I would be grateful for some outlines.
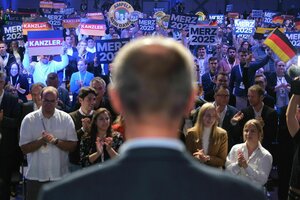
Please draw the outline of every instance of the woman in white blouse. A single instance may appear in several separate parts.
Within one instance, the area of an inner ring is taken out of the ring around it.
[[[229,153],[227,157],[225,167],[226,165],[226,170],[230,172],[235,175],[239,175],[248,179],[254,183],[263,186],[267,182],[269,174],[271,170],[272,166],[272,160],[273,162],[272,155],[263,147],[262,147],[261,143],[263,136],[263,131],[262,127],[261,122],[255,119],[250,119],[244,126],[243,131],[244,143],[234,145]]]

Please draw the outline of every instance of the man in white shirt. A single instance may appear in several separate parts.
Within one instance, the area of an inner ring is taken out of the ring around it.
[[[104,199],[116,200],[120,199],[125,200],[161,200],[170,199],[174,200],[201,199],[219,200],[221,198],[235,200],[241,199],[246,200],[259,200],[264,199],[263,194],[251,185],[232,177],[222,172],[209,169],[195,161],[187,152],[184,146],[178,139],[178,130],[183,116],[187,116],[193,106],[196,92],[193,87],[194,79],[194,64],[193,57],[187,49],[176,41],[170,38],[154,37],[147,37],[134,40],[122,48],[115,59],[113,65],[113,85],[108,89],[114,108],[124,116],[126,128],[126,141],[120,151],[120,156],[100,166],[93,166],[67,177],[61,181],[44,187],[40,197],[45,200],[50,200],[62,198],[66,199],[79,200],[87,198],[91,200]],[[211,192],[212,187],[215,191]]]
[[[28,158],[28,168],[25,175],[27,182],[26,200],[32,200],[36,199],[41,186],[46,183],[59,180],[68,173],[68,152],[72,151],[75,149],[77,142],[77,137],[76,135],[73,121],[68,114],[55,108],[58,102],[58,92],[56,88],[50,86],[44,88],[41,93],[42,101],[42,105],[40,109],[25,116],[22,122],[20,132],[20,139],[19,144],[24,154],[27,154]]]

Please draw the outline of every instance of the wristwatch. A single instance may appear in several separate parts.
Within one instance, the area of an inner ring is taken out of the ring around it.
[[[56,137],[53,142],[54,145],[57,145],[59,141],[58,137],[57,139]]]

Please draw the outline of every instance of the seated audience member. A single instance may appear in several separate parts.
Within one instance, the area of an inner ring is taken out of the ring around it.
[[[244,177],[252,182],[261,186],[263,186],[268,180],[269,175],[272,168],[272,155],[262,146],[260,142],[262,141],[263,135],[263,131],[262,127],[261,122],[255,119],[251,119],[244,126],[243,131],[244,143],[234,145],[230,151],[227,157],[226,162],[226,170],[230,172],[234,175],[238,175]]]
[[[264,96],[263,103],[271,108],[275,109],[274,108],[275,102],[274,98],[270,95],[269,95],[267,90],[266,89],[267,85],[267,81],[266,77],[262,74],[258,75],[255,75],[254,84],[256,84],[260,86],[265,91]]]
[[[227,134],[225,130],[217,126],[218,123],[217,118],[218,118],[217,113],[215,106],[211,103],[205,103],[200,109],[195,126],[188,130],[186,138],[186,146],[188,151],[197,159],[201,162],[211,166],[220,168],[224,166],[226,160],[227,152],[228,145]]]
[[[76,99],[81,88],[84,87],[89,86],[90,83],[94,76],[93,74],[87,71],[87,63],[85,59],[79,59],[77,63],[78,72],[73,73],[71,77],[70,84],[70,91],[72,92],[73,98],[74,99]],[[74,103],[73,104],[74,106]]]
[[[68,56],[67,56],[65,47],[63,47],[63,54],[61,54],[61,61],[59,62],[52,60],[50,60],[51,56],[47,55],[43,55],[39,56],[39,61],[37,62],[30,62],[30,59],[28,51],[28,44],[26,44],[25,47],[25,52],[23,61],[23,65],[26,70],[33,76],[33,82],[35,83],[39,82],[44,84],[45,86],[46,84],[46,79],[48,74],[52,72],[57,72],[65,68],[68,64]]]
[[[99,108],[94,114],[91,123],[89,132],[82,136],[80,144],[80,160],[82,167],[86,167],[92,164],[97,163],[101,163],[105,161],[118,155],[118,150],[120,146],[123,142],[121,135],[117,132],[112,132],[111,125],[111,119],[110,114],[108,110],[104,108]]]
[[[89,200],[104,199],[116,200],[149,199],[161,200],[170,199],[174,200],[201,199],[219,200],[220,198],[234,200],[260,200],[264,199],[263,192],[253,185],[217,170],[210,169],[200,164],[189,155],[178,138],[178,128],[184,115],[188,114],[193,105],[195,94],[193,87],[194,80],[193,63],[193,58],[189,51],[176,41],[169,38],[148,38],[135,39],[121,49],[114,60],[113,77],[113,85],[108,89],[115,109],[120,113],[125,113],[125,117],[127,140],[121,147],[119,156],[99,166],[92,166],[88,169],[73,174],[56,183],[45,185],[40,196],[40,200],[52,200],[62,198],[76,200],[88,198]],[[216,188],[215,192],[211,192],[212,188]],[[174,182],[174,175],[178,181]]]
[[[7,52],[7,44],[5,42],[1,41],[0,42],[0,67],[1,71],[6,70],[6,73],[8,77],[9,75],[11,64],[11,63],[16,62],[16,59],[14,55],[10,53]]]
[[[51,86],[57,89],[58,91],[58,101],[57,108],[66,112],[69,112],[71,109],[71,104],[69,96],[69,92],[64,88],[60,86],[59,85],[59,81],[57,73],[56,73],[53,72],[48,74],[46,82],[47,86]]]
[[[20,68],[18,63],[14,62],[13,62],[9,68],[10,68],[10,72],[9,75],[6,80],[17,92],[17,95],[20,100],[25,103],[26,101],[27,103],[27,98],[26,96],[29,92],[29,86],[28,79],[21,73],[20,72]]]
[[[238,133],[230,122],[232,118],[238,111],[235,107],[228,105],[230,96],[228,88],[227,88],[223,86],[220,86],[215,89],[214,100],[215,98],[214,104],[218,113],[219,117],[218,126],[226,130],[228,138],[228,152],[231,148],[231,147],[239,142],[239,138]]]
[[[94,88],[90,87],[82,87],[79,92],[78,99],[78,100],[80,104],[80,108],[74,112],[70,113],[70,115],[74,123],[76,132],[77,134],[78,141],[77,146],[74,152],[69,153],[69,160],[70,164],[69,168],[71,172],[75,171],[81,168],[80,157],[80,145],[81,137],[88,131],[90,127],[90,123],[93,116],[94,112],[95,101],[97,93]]]

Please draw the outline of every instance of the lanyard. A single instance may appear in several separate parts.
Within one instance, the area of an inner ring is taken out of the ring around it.
[[[17,76],[15,83],[16,84],[13,84],[12,77],[13,76],[10,76],[10,80],[11,86],[12,84],[15,88],[17,84],[19,79],[19,76]]]

